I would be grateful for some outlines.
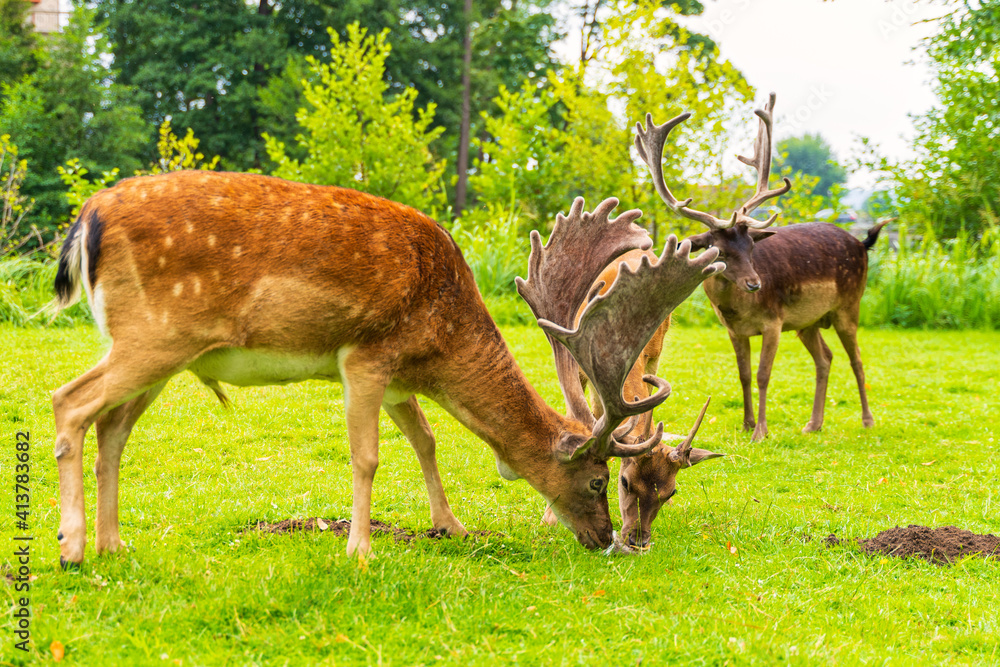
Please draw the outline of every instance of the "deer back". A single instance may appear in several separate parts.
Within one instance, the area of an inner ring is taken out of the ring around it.
[[[703,285],[722,323],[740,335],[760,335],[765,321],[782,320],[784,330],[798,330],[816,323],[829,327],[829,314],[843,308],[857,308],[865,288],[868,264],[866,246],[848,232],[828,223],[801,223],[772,229],[773,234],[753,244],[752,263],[760,279],[761,289],[750,294],[722,277],[709,278]]]

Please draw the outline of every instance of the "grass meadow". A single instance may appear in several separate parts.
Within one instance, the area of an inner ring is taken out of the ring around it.
[[[1000,563],[971,558],[950,567],[864,555],[850,546],[826,547],[824,536],[867,537],[898,524],[953,525],[979,532],[1000,532],[1000,372],[1000,332],[862,330],[860,336],[877,427],[863,430],[854,379],[836,336],[826,333],[834,354],[825,429],[816,435],[799,433],[810,413],[814,373],[810,358],[792,334],[783,335],[769,394],[769,439],[755,445],[740,430],[741,402],[734,358],[724,328],[674,328],[659,369],[675,392],[656,413],[673,432],[687,429],[707,395],[714,399],[699,444],[729,455],[680,473],[678,494],[653,525],[653,550],[644,556],[606,556],[585,551],[564,528],[541,525],[544,502],[526,483],[500,480],[489,448],[430,402],[422,401],[438,436],[438,457],[452,507],[469,530],[491,533],[465,540],[420,539],[405,543],[374,536],[375,557],[365,563],[345,556],[346,539],[320,532],[279,535],[240,532],[253,521],[311,517],[350,518],[351,499],[349,458],[340,386],[313,382],[283,387],[231,389],[235,409],[226,410],[188,373],[174,379],[134,430],[122,464],[121,521],[129,551],[99,558],[93,553],[94,461],[96,445],[92,429],[84,451],[89,536],[86,562],[80,570],[63,572],[58,565],[58,479],[52,448],[51,392],[97,362],[107,345],[91,325],[37,330],[2,325],[0,331],[2,446],[0,504],[7,608],[0,664],[51,663],[53,641],[65,647],[64,664],[97,665],[384,665],[943,664],[1000,664]],[[12,648],[13,442],[17,430],[31,433],[32,647],[27,655]],[[426,495],[415,455],[383,414],[380,466],[375,482],[373,517],[417,533],[430,527]],[[502,330],[529,378],[551,405],[562,407],[548,347],[537,327],[509,325]]]

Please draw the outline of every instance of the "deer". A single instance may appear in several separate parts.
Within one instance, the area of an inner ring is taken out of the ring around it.
[[[664,433],[662,442],[646,453],[622,459],[619,475],[619,483],[627,492],[619,494],[620,501],[619,508],[622,521],[621,535],[633,537],[632,542],[619,544],[619,548],[643,551],[649,548],[650,527],[657,514],[676,491],[676,476],[679,471],[706,460],[726,455],[691,446],[708,406],[707,401],[693,428],[687,436]],[[669,314],[645,346],[626,377],[623,387],[623,395],[637,398],[648,395],[648,387],[642,377],[648,374],[656,375],[665,337],[670,327],[671,319]],[[593,294],[605,294],[615,282],[621,269],[626,266],[633,271],[637,270],[644,256],[654,262],[657,256],[650,250],[636,250],[627,252],[605,268],[592,286]],[[621,440],[634,443],[646,441],[653,434],[652,410],[627,423],[631,428]],[[541,521],[549,525],[554,525],[559,521],[551,510],[546,510]],[[591,408],[597,419],[604,413],[600,401],[594,400]],[[642,523],[645,541],[637,541],[637,526]],[[589,380],[582,371],[579,376],[583,390],[587,388]],[[582,315],[587,305],[583,303],[578,309],[577,318]],[[673,446],[669,441],[683,441]]]
[[[846,352],[857,382],[864,427],[872,427],[875,422],[868,405],[864,371],[857,339],[860,303],[866,284],[868,264],[867,251],[873,246],[887,220],[874,225],[863,242],[831,223],[802,223],[771,229],[779,214],[775,213],[764,221],[749,217],[761,204],[789,192],[792,185],[787,177],[779,188],[769,189],[775,96],[772,92],[764,109],[754,110],[759,122],[753,157],[737,156],[740,161],[758,171],[756,191],[727,221],[689,207],[693,199],[679,200],[672,195],[663,178],[661,162],[666,139],[672,129],[692,116],[686,112],[658,127],[647,113],[645,127],[637,122],[635,144],[641,159],[647,164],[656,191],[671,210],[680,216],[703,223],[710,230],[687,239],[695,249],[716,248],[728,268],[702,284],[720,322],[726,327],[736,355],[744,405],[743,431],[753,431],[752,442],[767,437],[766,395],[781,331],[795,331],[813,359],[816,370],[816,383],[812,414],[802,432],[821,430],[832,355],[819,330],[833,326]],[[751,357],[749,337],[762,336],[762,345],[757,375],[759,407],[756,423],[754,419],[751,385]]]
[[[663,318],[705,279],[724,269],[713,249],[691,258],[690,244],[671,237],[658,260],[622,273],[613,289],[591,301],[575,329],[571,319],[599,273],[615,256],[652,245],[635,209],[609,219],[619,200],[608,198],[588,213],[578,197],[566,216],[558,215],[548,245],[542,247],[538,231],[532,231],[528,278],[516,281],[560,360],[567,416],[548,406],[525,377],[486,308],[462,252],[442,226],[414,208],[354,190],[298,183],[261,175],[197,171],[128,178],[88,199],[68,233],[60,251],[53,308],[65,308],[86,293],[98,329],[112,341],[108,353],[92,368],[54,392],[55,446],[60,492],[59,558],[64,569],[82,563],[87,543],[82,451],[88,427],[95,426],[97,495],[95,545],[98,555],[121,550],[118,515],[118,482],[122,454],[133,426],[173,376],[189,370],[228,405],[223,383],[238,386],[283,384],[315,378],[342,384],[352,473],[352,510],[346,552],[359,558],[371,555],[370,528],[372,489],[378,462],[379,412],[384,409],[415,450],[427,490],[433,527],[445,535],[464,536],[468,532],[450,508],[437,466],[434,435],[416,397],[420,394],[436,402],[492,449],[502,477],[527,480],[584,548],[601,549],[611,544],[613,532],[607,497],[609,458],[641,455],[660,443],[662,423],[645,443],[625,443],[618,423],[662,403],[670,394],[669,382],[648,374],[643,378],[657,393],[635,403],[622,399],[621,382]],[[566,374],[575,358],[593,380],[606,415],[596,420],[580,401],[578,373]]]

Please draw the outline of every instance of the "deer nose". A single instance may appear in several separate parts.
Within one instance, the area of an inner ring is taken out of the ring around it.
[[[749,282],[749,280],[746,284],[746,290],[751,293],[758,291],[761,287],[761,284],[758,282]]]
[[[644,536],[640,536],[636,535],[636,531],[631,531],[628,536],[627,542],[630,547],[634,547],[643,548],[647,546],[649,542],[649,538]]]

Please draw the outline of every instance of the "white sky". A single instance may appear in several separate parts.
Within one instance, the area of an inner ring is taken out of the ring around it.
[[[777,92],[775,139],[818,132],[829,142],[842,163],[858,153],[858,136],[868,136],[892,159],[909,156],[908,140],[912,126],[908,114],[920,114],[933,104],[930,72],[917,48],[922,38],[934,32],[934,23],[919,23],[923,19],[939,17],[944,10],[938,4],[905,0],[704,0],[705,13],[684,21],[693,30],[710,35],[719,44],[722,56],[738,67],[756,89],[758,105],[763,105],[769,92]],[[864,173],[851,175],[850,186],[870,185],[872,179]],[[558,50],[561,56],[578,57],[579,46],[567,44]],[[566,41],[579,43],[572,33]]]

